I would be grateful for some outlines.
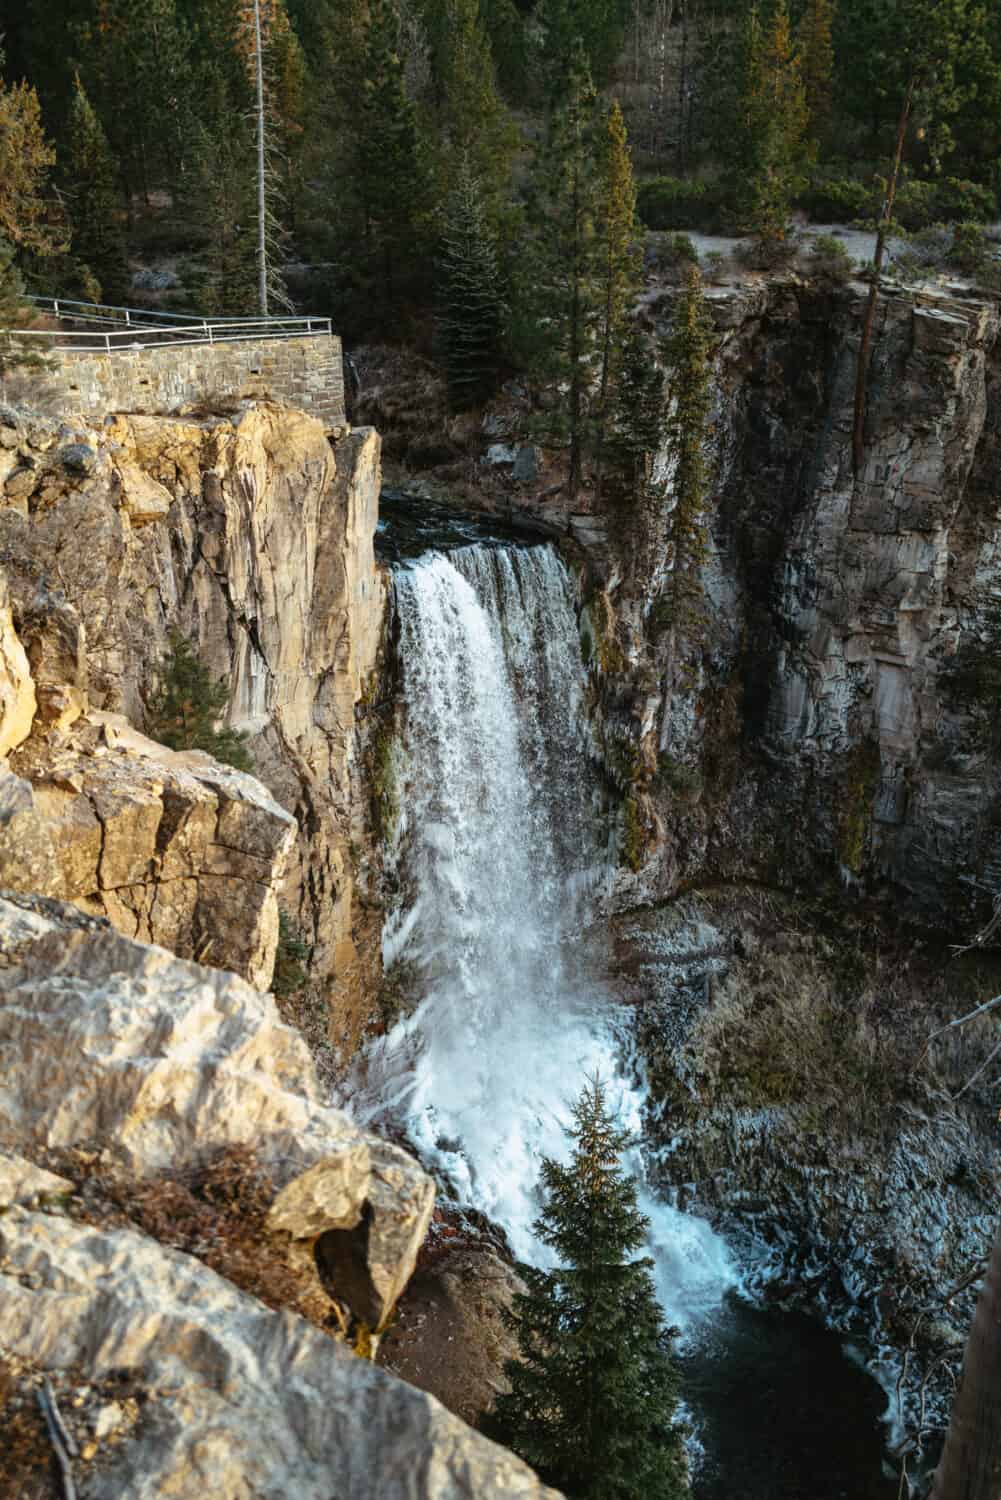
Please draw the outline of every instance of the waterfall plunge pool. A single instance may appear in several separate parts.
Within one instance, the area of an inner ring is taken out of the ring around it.
[[[542,1262],[545,1252],[532,1235],[539,1158],[565,1155],[569,1109],[586,1074],[600,1071],[628,1129],[641,1133],[645,1094],[626,1065],[629,1021],[611,993],[604,946],[587,938],[597,927],[595,893],[611,860],[607,795],[591,749],[574,587],[554,547],[396,492],[385,505],[377,551],[393,568],[401,701],[393,755],[401,796],[386,852],[386,872],[397,895],[383,927],[383,964],[406,974],[413,1009],[367,1048],[346,1088],[344,1102],[361,1119],[405,1135],[454,1196],[502,1226],[517,1257]],[[628,1163],[639,1179],[666,1319],[683,1330],[679,1351],[696,1461],[694,1493],[703,1500],[889,1500],[897,1488],[881,1475],[883,1393],[828,1332],[811,1320],[755,1307],[739,1293],[739,1271],[726,1245],[704,1221],[668,1205],[645,1185],[642,1149]]]

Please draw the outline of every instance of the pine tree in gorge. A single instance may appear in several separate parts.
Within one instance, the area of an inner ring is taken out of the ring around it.
[[[551,404],[547,416],[546,437],[568,444],[567,496],[572,505],[580,488],[587,421],[587,399],[591,384],[601,298],[596,220],[600,210],[600,117],[596,94],[582,47],[578,43],[571,56],[565,89],[551,119],[548,139],[539,157],[535,184],[539,203],[534,242],[522,270],[521,325],[528,330],[526,356],[541,381],[549,387]]]
[[[189,40],[178,15],[176,0],[102,0],[96,0],[87,21],[78,30],[80,74],[109,138],[112,150],[123,172],[128,196],[140,193],[149,203],[155,191],[166,188],[175,193],[179,187],[189,118],[195,100],[189,86]]]
[[[555,1253],[558,1264],[552,1271],[519,1265],[527,1291],[516,1295],[507,1322],[517,1337],[520,1357],[505,1367],[512,1389],[498,1398],[485,1426],[490,1436],[507,1444],[571,1500],[674,1500],[688,1492],[681,1439],[674,1422],[678,1386],[670,1355],[670,1340],[656,1299],[648,1257],[637,1258],[649,1223],[638,1209],[636,1185],[623,1171],[619,1159],[629,1139],[613,1122],[601,1081],[589,1080],[573,1110],[573,1153],[567,1166],[547,1158],[542,1163],[544,1206],[534,1231]]]
[[[599,374],[593,423],[596,455],[596,487],[600,496],[607,429],[629,313],[629,304],[638,287],[640,269],[639,250],[635,220],[636,193],[625,127],[618,101],[613,101],[605,122],[600,163],[601,204],[598,222],[600,307],[598,328]]]
[[[493,220],[497,224],[506,216],[510,203],[510,170],[519,135],[499,94],[490,43],[481,15],[479,0],[436,0],[425,7],[432,55],[432,90],[435,100],[435,170],[437,190],[443,200],[451,188],[458,161],[467,157]]]
[[[218,59],[201,77],[202,120],[193,132],[189,167],[186,175],[190,217],[201,229],[206,241],[204,286],[198,299],[199,312],[225,316],[246,316],[255,306],[258,293],[258,270],[256,261],[255,202],[252,166],[254,145],[252,120],[248,112],[234,107],[233,81],[227,78],[222,63]]]
[[[651,340],[635,322],[629,329],[623,344],[613,406],[608,449],[618,495],[644,517],[655,520],[663,511],[665,486],[655,479],[656,461],[663,444],[666,418],[664,372],[659,364]]]
[[[96,299],[120,306],[126,299],[129,284],[125,241],[121,218],[122,209],[117,170],[106,136],[77,74],[68,123],[68,183],[72,224],[72,249],[75,256],[96,280]]]
[[[496,240],[488,218],[479,185],[470,168],[468,156],[461,159],[454,186],[445,205],[437,263],[439,308],[438,335],[446,370],[451,403],[456,410],[466,410],[488,397],[494,386],[498,364],[502,329],[503,299]]]
[[[798,41],[801,64],[801,71],[812,137],[817,141],[824,139],[829,126],[833,99],[834,51],[833,34],[835,0],[809,0],[798,29]]]
[[[704,628],[705,607],[700,574],[708,553],[707,505],[709,485],[709,468],[705,448],[712,399],[711,382],[712,325],[705,302],[699,270],[692,266],[681,298],[667,352],[670,368],[669,409],[665,432],[674,502],[668,517],[668,547],[672,565],[662,603],[662,614],[668,625],[660,749],[667,749],[673,696],[677,685],[678,661],[682,646],[693,647]]]

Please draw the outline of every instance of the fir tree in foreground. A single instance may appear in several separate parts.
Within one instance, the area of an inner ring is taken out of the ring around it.
[[[226,726],[218,727],[229,701],[229,690],[224,681],[214,681],[206,668],[198,659],[189,641],[174,631],[170,637],[171,651],[159,690],[149,705],[147,716],[147,730],[151,737],[174,750],[198,749],[207,752],[217,760],[243,771],[253,772],[253,764],[245,746],[245,735]]]
[[[559,1264],[554,1271],[519,1265],[527,1290],[515,1297],[507,1320],[518,1341],[521,1358],[506,1365],[512,1391],[499,1397],[485,1425],[489,1435],[509,1446],[571,1500],[673,1500],[687,1493],[681,1436],[675,1424],[676,1378],[670,1356],[670,1339],[656,1299],[648,1258],[636,1258],[649,1224],[638,1208],[636,1186],[618,1160],[629,1139],[610,1118],[604,1086],[596,1079],[589,1080],[573,1111],[573,1154],[568,1166],[545,1158],[542,1171],[546,1202],[534,1231],[556,1254]]]

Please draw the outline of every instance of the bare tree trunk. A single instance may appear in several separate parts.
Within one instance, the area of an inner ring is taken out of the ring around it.
[[[268,316],[267,221],[265,175],[266,169],[265,117],[263,74],[262,36],[260,10],[260,0],[254,0],[256,84],[257,140],[258,267],[259,310],[262,316]]]
[[[997,1500],[1001,1493],[1001,1233],[999,1229],[968,1337],[961,1381],[954,1402],[945,1447],[936,1475],[931,1500]]]
[[[909,82],[899,121],[895,155],[892,173],[878,223],[873,268],[873,274],[859,349],[854,411],[853,448],[853,470],[857,479],[864,462],[864,431],[867,396],[867,383],[872,337],[879,291],[881,272],[903,156],[903,150],[916,81],[913,75]]]

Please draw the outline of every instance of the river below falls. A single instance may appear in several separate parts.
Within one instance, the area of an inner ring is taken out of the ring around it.
[[[662,1201],[646,1181],[642,1134],[646,1096],[644,1081],[629,1064],[631,1016],[615,996],[599,931],[599,893],[617,857],[617,800],[601,777],[590,736],[574,583],[553,547],[493,534],[472,517],[454,522],[394,495],[380,529],[380,555],[394,566],[394,639],[401,695],[385,763],[396,791],[394,826],[387,830],[385,869],[390,897],[383,934],[383,965],[409,997],[398,1023],[362,1055],[342,1099],[359,1119],[406,1137],[447,1192],[501,1225],[516,1256],[544,1265],[547,1253],[534,1237],[539,1160],[565,1154],[568,1113],[586,1074],[601,1073],[623,1125],[639,1139],[626,1164],[637,1175],[664,1316],[682,1330],[678,1353],[686,1412],[693,1429],[694,1494],[703,1500],[891,1500],[897,1487],[882,1471],[884,1392],[832,1333],[805,1317],[757,1306],[740,1291],[745,1267],[707,1223]]]

